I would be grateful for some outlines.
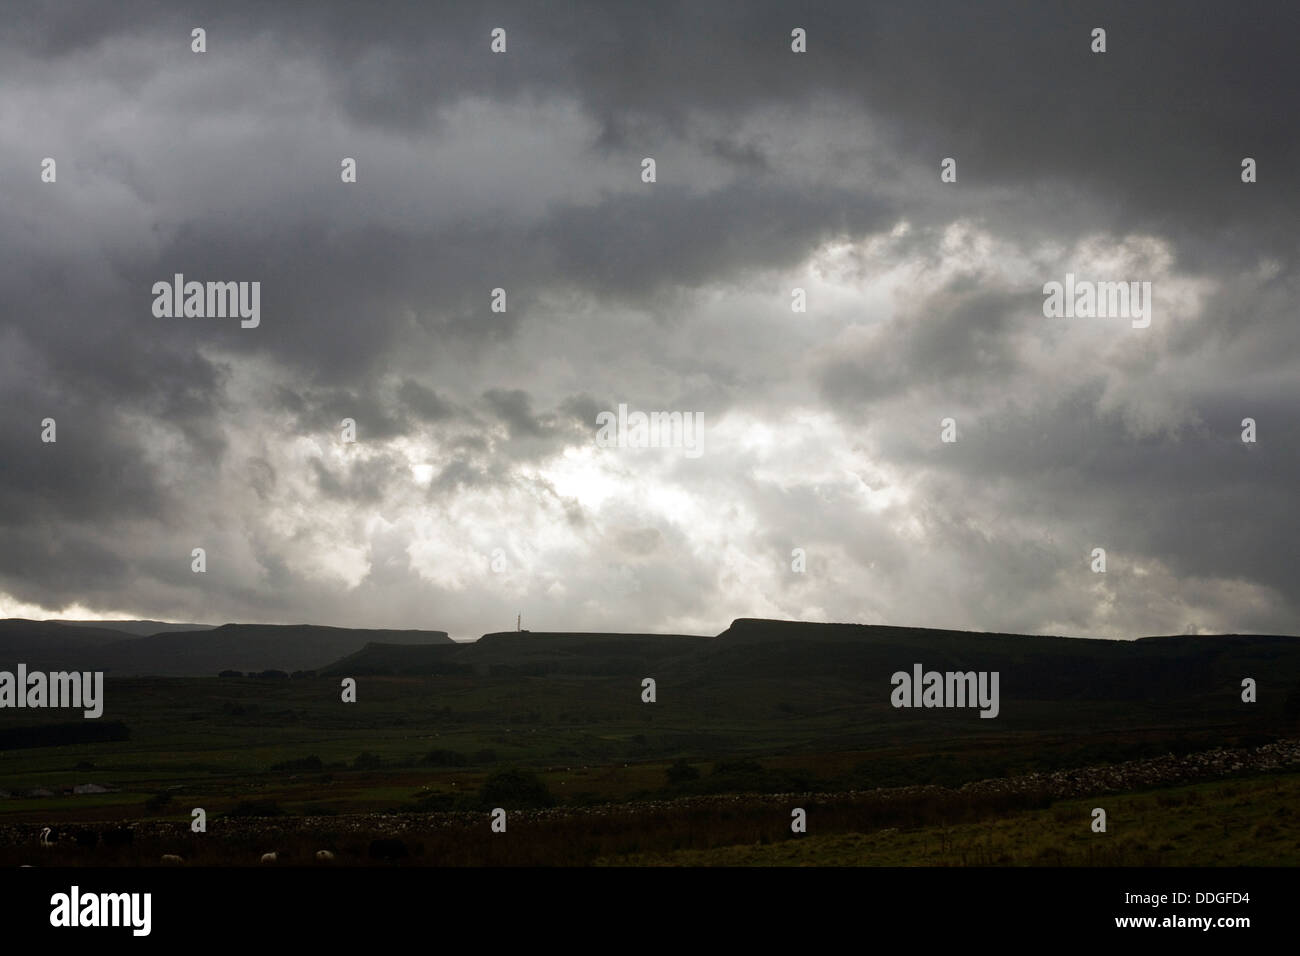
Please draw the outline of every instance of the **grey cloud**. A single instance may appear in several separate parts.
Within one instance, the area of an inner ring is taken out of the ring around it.
[[[1292,494],[1297,478],[1296,240],[1295,9],[1191,3],[1172,11],[1110,2],[1080,12],[1053,4],[643,3],[318,5],[303,10],[240,3],[44,4],[12,10],[0,39],[0,108],[15,121],[0,137],[0,289],[7,305],[0,332],[0,597],[191,619],[301,620],[478,631],[493,587],[471,576],[434,584],[415,571],[413,508],[440,514],[435,554],[477,554],[476,515],[503,507],[563,571],[535,567],[523,588],[554,625],[655,629],[778,609],[877,614],[896,623],[1111,631],[1156,620],[1176,597],[1196,614],[1258,628],[1297,629]],[[1054,339],[1033,321],[1042,298],[987,268],[903,303],[881,324],[853,296],[891,266],[942,270],[945,229],[959,221],[1023,252],[1150,234],[1172,250],[1171,275],[1208,285],[1203,314],[1171,314],[1130,349],[1090,350]],[[705,412],[705,457],[590,457],[596,414],[620,402]],[[261,280],[263,321],[255,331],[223,319],[153,319],[150,286],[179,272],[191,278]],[[879,239],[905,219],[913,229],[799,316],[788,313],[789,280],[823,282],[819,245]],[[1125,562],[1167,567],[1177,582],[1112,575],[1114,610],[1099,610],[1074,562],[1097,538]],[[308,560],[330,550],[365,553],[370,572],[350,590]],[[342,418],[355,418],[364,454],[344,465],[302,450],[336,440]],[[296,506],[379,516],[371,531],[297,523]],[[793,433],[796,405],[827,438],[860,448],[861,461]],[[956,409],[962,441],[937,448],[937,410]],[[196,588],[188,549],[206,541],[213,570]],[[1260,443],[1244,447],[1236,434],[1245,415],[1260,421]],[[788,574],[790,548],[809,547],[810,574]],[[36,179],[43,155],[59,157],[58,185]],[[509,54],[486,52],[493,26],[509,29]],[[339,183],[338,160],[359,157],[359,183]],[[1088,53],[1088,31],[1105,25],[1111,51]],[[190,27],[208,29],[209,54],[189,53]],[[938,183],[938,160],[958,159],[958,184]],[[789,30],[808,29],[809,54],[789,53]],[[1258,158],[1260,182],[1240,183],[1239,161]],[[658,159],[658,183],[637,180],[644,155]],[[58,419],[59,443],[38,441],[44,416]],[[418,456],[427,454],[428,488],[412,492]],[[625,597],[588,608],[613,578]],[[509,311],[489,311],[494,287],[508,289]]]

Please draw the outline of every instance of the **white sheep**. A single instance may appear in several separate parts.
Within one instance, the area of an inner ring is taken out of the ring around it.
[[[315,858],[318,863],[327,863],[335,861],[335,854],[331,851],[322,849],[317,851],[315,854]]]
[[[184,865],[184,859],[180,855],[174,854],[163,854],[161,857],[161,863],[165,865]]]
[[[264,853],[260,859],[261,864],[273,864],[277,862],[277,855],[275,851],[266,853]]]

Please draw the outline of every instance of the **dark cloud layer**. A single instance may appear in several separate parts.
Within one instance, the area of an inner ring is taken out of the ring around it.
[[[1291,492],[1299,479],[1297,291],[1297,9],[1293,4],[829,3],[315,4],[44,3],[11,10],[0,38],[0,292],[0,609],[440,627],[463,637],[501,625],[518,606],[559,626],[708,629],[745,614],[1119,635],[1184,628],[1300,631]],[[1150,329],[1043,319],[1041,286],[1067,272],[1154,282],[1158,314]],[[595,417],[618,406],[703,413],[704,455],[595,446]],[[151,286],[178,273],[195,280],[261,281],[261,321],[153,318]],[[1105,579],[1086,569],[1094,546],[1114,553]],[[341,157],[358,158],[358,183],[339,182]],[[959,442],[938,442],[940,418],[958,420]],[[507,28],[508,54],[488,52],[489,31]],[[195,546],[212,556],[202,580],[188,566]],[[939,182],[941,158],[957,158],[958,183]],[[791,28],[807,29],[808,54],[790,53]],[[39,181],[44,156],[59,160],[57,184]],[[1108,52],[1089,52],[1091,28],[1107,29]],[[189,30],[202,26],[209,52],[190,53]],[[1240,182],[1244,156],[1258,160],[1259,182]],[[1258,421],[1258,444],[1239,441],[1244,417]],[[39,441],[43,418],[58,420],[58,443]],[[808,551],[808,573],[790,573],[792,549]],[[809,292],[807,313],[789,310],[794,286]],[[656,158],[658,182],[640,182],[644,156]],[[342,419],[357,421],[358,444],[341,441]],[[509,291],[506,313],[489,309],[496,287]]]

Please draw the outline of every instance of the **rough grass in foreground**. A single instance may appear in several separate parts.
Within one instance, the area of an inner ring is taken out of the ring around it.
[[[816,819],[810,812],[807,836],[793,835],[778,842],[659,853],[638,853],[598,859],[595,865],[708,866],[1300,866],[1300,773],[1198,784],[1118,795],[1060,801],[1047,809],[1026,811],[975,823],[859,833],[816,834]],[[1098,805],[1107,811],[1107,833],[1091,832],[1091,810]]]

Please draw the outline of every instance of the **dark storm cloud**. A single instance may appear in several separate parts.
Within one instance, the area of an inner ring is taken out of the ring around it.
[[[690,110],[724,117],[779,102],[802,103],[826,94],[846,99],[897,130],[908,163],[933,168],[941,155],[958,155],[963,183],[1033,189],[1036,182],[1060,183],[1083,194],[1056,214],[1089,217],[1116,231],[1153,227],[1180,243],[1188,215],[1205,216],[1197,225],[1248,217],[1252,231],[1236,240],[1261,249],[1277,223],[1288,255],[1294,255],[1286,213],[1290,176],[1267,177],[1253,192],[1237,181],[1240,153],[1286,168],[1287,122],[1282,91],[1296,86],[1283,45],[1255,23],[1233,23],[1247,35],[1227,47],[1204,32],[1197,17],[1096,10],[1077,24],[1053,7],[1033,3],[976,12],[962,3],[884,12],[818,4],[795,13],[775,4],[660,7],[583,5],[559,13],[529,6],[483,14],[464,4],[445,8],[381,3],[372,15],[324,7],[308,18],[249,6],[152,9],[117,19],[96,6],[46,25],[25,20],[14,33],[29,47],[72,58],[99,43],[160,34],[203,22],[214,36],[211,56],[234,56],[254,36],[312,60],[346,91],[340,102],[354,124],[375,123],[380,102],[423,113],[390,117],[398,129],[418,128],[437,106],[461,96],[522,97],[548,91],[579,96],[602,123],[642,118],[641,142],[688,130]],[[460,224],[420,235],[315,218],[300,207],[251,223],[218,215],[180,231],[154,261],[130,273],[137,284],[172,271],[264,277],[269,309],[296,319],[268,323],[257,338],[230,336],[230,348],[268,350],[335,378],[365,378],[398,346],[415,340],[500,338],[512,334],[524,305],[490,323],[482,322],[482,261],[509,261],[518,296],[547,281],[593,282],[612,295],[645,292],[665,283],[697,285],[742,268],[792,261],[833,232],[868,233],[902,210],[866,185],[860,193],[809,191],[757,173],[767,164],[756,144],[728,145],[706,132],[702,146],[733,159],[745,177],[702,197],[685,191],[667,156],[653,204],[625,194],[589,206],[558,206],[529,240],[491,226]],[[499,20],[516,30],[514,53],[485,57],[473,45]],[[800,61],[787,52],[791,17],[810,30],[814,53]],[[1099,58],[1087,52],[1087,23],[1110,22],[1112,51]],[[913,196],[905,212],[933,216],[934,196]],[[1133,91],[1166,109],[1136,110]],[[1231,130],[1249,133],[1233,148]]]
[[[336,500],[377,503],[383,500],[389,477],[402,470],[404,463],[388,456],[381,456],[363,461],[351,463],[341,468],[329,468],[319,459],[313,459],[310,463],[315,475],[317,486],[323,494]]]
[[[1061,395],[1023,418],[1003,412],[993,421],[974,423],[948,456],[912,451],[952,478],[948,489],[960,487],[973,512],[979,513],[979,494],[968,490],[982,486],[1014,490],[1014,499],[1001,503],[1007,513],[1047,528],[1088,527],[1096,546],[1157,557],[1179,576],[1240,577],[1267,584],[1284,594],[1293,591],[1293,543],[1300,534],[1300,519],[1288,504],[1300,466],[1300,430],[1283,404],[1233,397],[1227,407],[1211,398],[1199,405],[1203,423],[1179,433],[1134,437],[1119,416],[1099,411],[1096,392]],[[1241,419],[1247,414],[1269,424],[1269,441],[1251,446],[1240,442]]]
[[[971,382],[997,384],[1018,367],[1017,338],[1013,333],[1026,311],[1025,293],[982,289],[965,276],[878,329],[856,354],[839,355],[820,372],[823,392],[832,403],[851,406],[880,397],[905,394],[909,389],[941,382],[960,391]]]
[[[1054,355],[1041,347],[1060,330],[1041,320],[1041,296],[1029,297],[988,276],[965,275],[915,302],[894,320],[872,330],[856,348],[836,350],[818,366],[822,395],[846,419],[875,422],[882,458],[918,476],[928,529],[983,570],[990,593],[1041,593],[1046,572],[1077,576],[1091,547],[1106,547],[1126,569],[1157,561],[1179,580],[1247,581],[1273,590],[1290,620],[1300,609],[1290,573],[1300,521],[1287,503],[1300,468],[1300,430],[1294,422],[1296,363],[1287,322],[1290,282],[1230,275],[1205,300],[1199,321],[1165,313],[1170,326],[1164,347],[1135,338],[1106,337],[1109,353],[1096,353],[1085,326],[1074,358],[1063,348]],[[1240,434],[1245,417],[1268,423],[1270,441],[1244,445]],[[1277,627],[1277,618],[1243,606],[1235,618],[1257,628]],[[950,446],[938,442],[940,416],[954,414],[960,439]],[[1046,548],[1010,527],[1036,528]]]
[[[1298,7],[1280,4],[1016,4],[672,3],[271,5],[240,3],[49,4],[14,8],[0,37],[0,109],[16,120],[0,137],[0,286],[7,310],[0,328],[0,593],[54,608],[70,602],[189,619],[266,617],[396,625],[440,613],[468,634],[489,588],[442,566],[479,559],[482,512],[510,515],[574,568],[541,570],[533,598],[560,613],[607,587],[611,560],[626,608],[650,627],[732,597],[787,593],[759,611],[890,614],[925,606],[954,626],[1100,627],[1086,603],[1051,587],[1092,540],[1180,575],[1268,588],[1281,607],[1219,602],[1220,618],[1296,629],[1300,599],[1287,575],[1298,530],[1287,499],[1297,480],[1295,177]],[[584,471],[598,413],[626,402],[702,410],[727,442],[726,414],[773,420],[793,403],[824,413],[881,460],[867,500],[905,484],[912,500],[863,509],[864,490],[833,450],[780,433],[772,459],[738,446],[696,463],[644,459],[611,490]],[[1076,241],[1154,236],[1174,259],[1166,272],[1210,285],[1198,310],[1181,305],[1128,350],[1069,340],[1042,326],[1039,263],[1067,264]],[[826,244],[884,236],[903,219],[912,227],[856,278],[908,263],[925,282],[953,257],[944,230],[959,219],[1022,258],[1056,245],[1010,279],[985,262],[921,290],[904,288],[889,320],[839,303],[834,326],[816,310],[787,327],[735,312]],[[151,318],[149,288],[179,272],[194,280],[260,280],[263,322]],[[737,540],[676,524],[681,501],[649,508],[640,478],[738,508]],[[790,548],[809,545],[811,574],[770,589],[718,564],[746,533],[756,566],[788,566]],[[454,529],[424,540],[403,507],[436,508]],[[840,555],[895,596],[859,599]],[[187,554],[200,541],[213,552],[211,576],[196,589]],[[936,449],[937,415],[955,409],[963,441]],[[356,419],[360,444],[347,461],[336,457],[341,419]],[[1260,420],[1261,444],[1245,447],[1235,436],[1247,414]],[[43,156],[60,158],[58,186],[36,180]],[[813,478],[774,468],[785,444]],[[358,183],[338,183],[340,157],[359,157]],[[510,53],[489,55],[488,32],[506,27]],[[363,536],[344,520],[353,506],[376,519]],[[958,184],[938,183],[939,159],[958,159]],[[59,443],[38,442],[42,417],[58,419]],[[1241,157],[1259,160],[1259,183],[1240,183]],[[658,183],[638,182],[641,157],[657,158]],[[1089,30],[1107,28],[1109,52],[1089,53]],[[189,53],[189,30],[207,29],[208,54]],[[808,30],[808,54],[789,52],[792,27]],[[572,472],[538,473],[570,449]],[[489,311],[495,287],[509,290],[508,312]],[[431,552],[422,571],[411,555],[416,539]]]
[[[864,235],[890,224],[896,211],[868,194],[831,189],[804,190],[766,179],[740,181],[701,197],[673,184],[659,189],[652,198],[620,195],[593,206],[559,210],[542,225],[543,244],[550,249],[559,277],[594,287],[613,297],[647,296],[664,285],[697,286],[746,271],[793,265],[819,243],[840,235]],[[667,178],[669,168],[665,162],[659,174]]]
[[[87,521],[92,522],[117,516],[166,515],[179,504],[158,476],[148,458],[139,433],[120,420],[122,405],[105,405],[67,389],[58,390],[20,379],[7,381],[0,393],[0,513],[7,521],[39,525],[51,520]],[[47,417],[55,421],[57,443],[41,443],[42,423]],[[14,550],[6,554],[17,569],[22,567],[21,552]]]
[[[413,380],[405,379],[399,388],[397,397],[401,404],[418,420],[428,423],[443,421],[454,416],[456,411],[453,405],[439,396],[435,390],[428,388]]]
[[[314,433],[339,438],[344,420],[351,418],[356,425],[358,439],[383,440],[405,434],[413,426],[405,404],[396,405],[376,389],[358,389],[330,388],[310,389],[300,393],[286,387],[280,387],[275,394],[287,410],[291,410],[296,416],[295,431],[307,434]]]
[[[570,396],[562,401],[556,410],[559,414],[582,426],[590,429],[593,433],[598,429],[597,418],[600,412],[608,408],[608,404],[602,404],[590,395],[584,394]]]
[[[511,390],[493,389],[485,393],[484,397],[499,419],[505,423],[512,438],[521,436],[530,437],[543,437],[550,432],[550,428],[531,412],[531,401],[527,393],[518,389]]]
[[[492,443],[492,466],[499,471],[509,471],[514,464],[540,461],[560,452],[567,446],[590,440],[586,423],[576,421],[562,408],[558,411],[534,412],[532,396],[522,389],[489,389],[482,397],[489,415],[505,426],[506,440]]]
[[[213,55],[266,35],[289,55],[315,58],[329,73],[352,121],[402,129],[436,121],[437,107],[467,94],[498,98],[550,92],[579,96],[601,123],[618,124],[645,117],[659,129],[683,129],[689,111],[704,110],[726,117],[775,102],[805,103],[828,93],[849,98],[897,125],[915,154],[961,156],[972,181],[1025,185],[1051,177],[1111,196],[1118,228],[1137,228],[1170,216],[1207,225],[1239,217],[1269,228],[1285,224],[1284,212],[1264,195],[1294,199],[1294,187],[1283,172],[1296,157],[1289,110],[1300,85],[1291,39],[1300,23],[1300,9],[1278,3],[1188,3],[1172,8],[1106,2],[1082,8],[1039,2],[970,4],[954,2],[871,6],[836,3],[572,3],[565,6],[373,3],[363,12],[348,4],[315,4],[310,12],[253,3],[136,5],[81,4],[16,10],[7,33],[10,48],[61,60],[116,40],[173,33],[204,24]],[[1242,155],[1258,155],[1277,172],[1268,188],[1243,195],[1236,172]],[[512,50],[501,58],[480,55],[494,25],[508,28]],[[808,30],[809,55],[789,55],[791,27]],[[757,165],[761,156],[753,147],[721,146],[742,165]],[[1099,57],[1089,51],[1089,30],[1107,28],[1109,50]]]

